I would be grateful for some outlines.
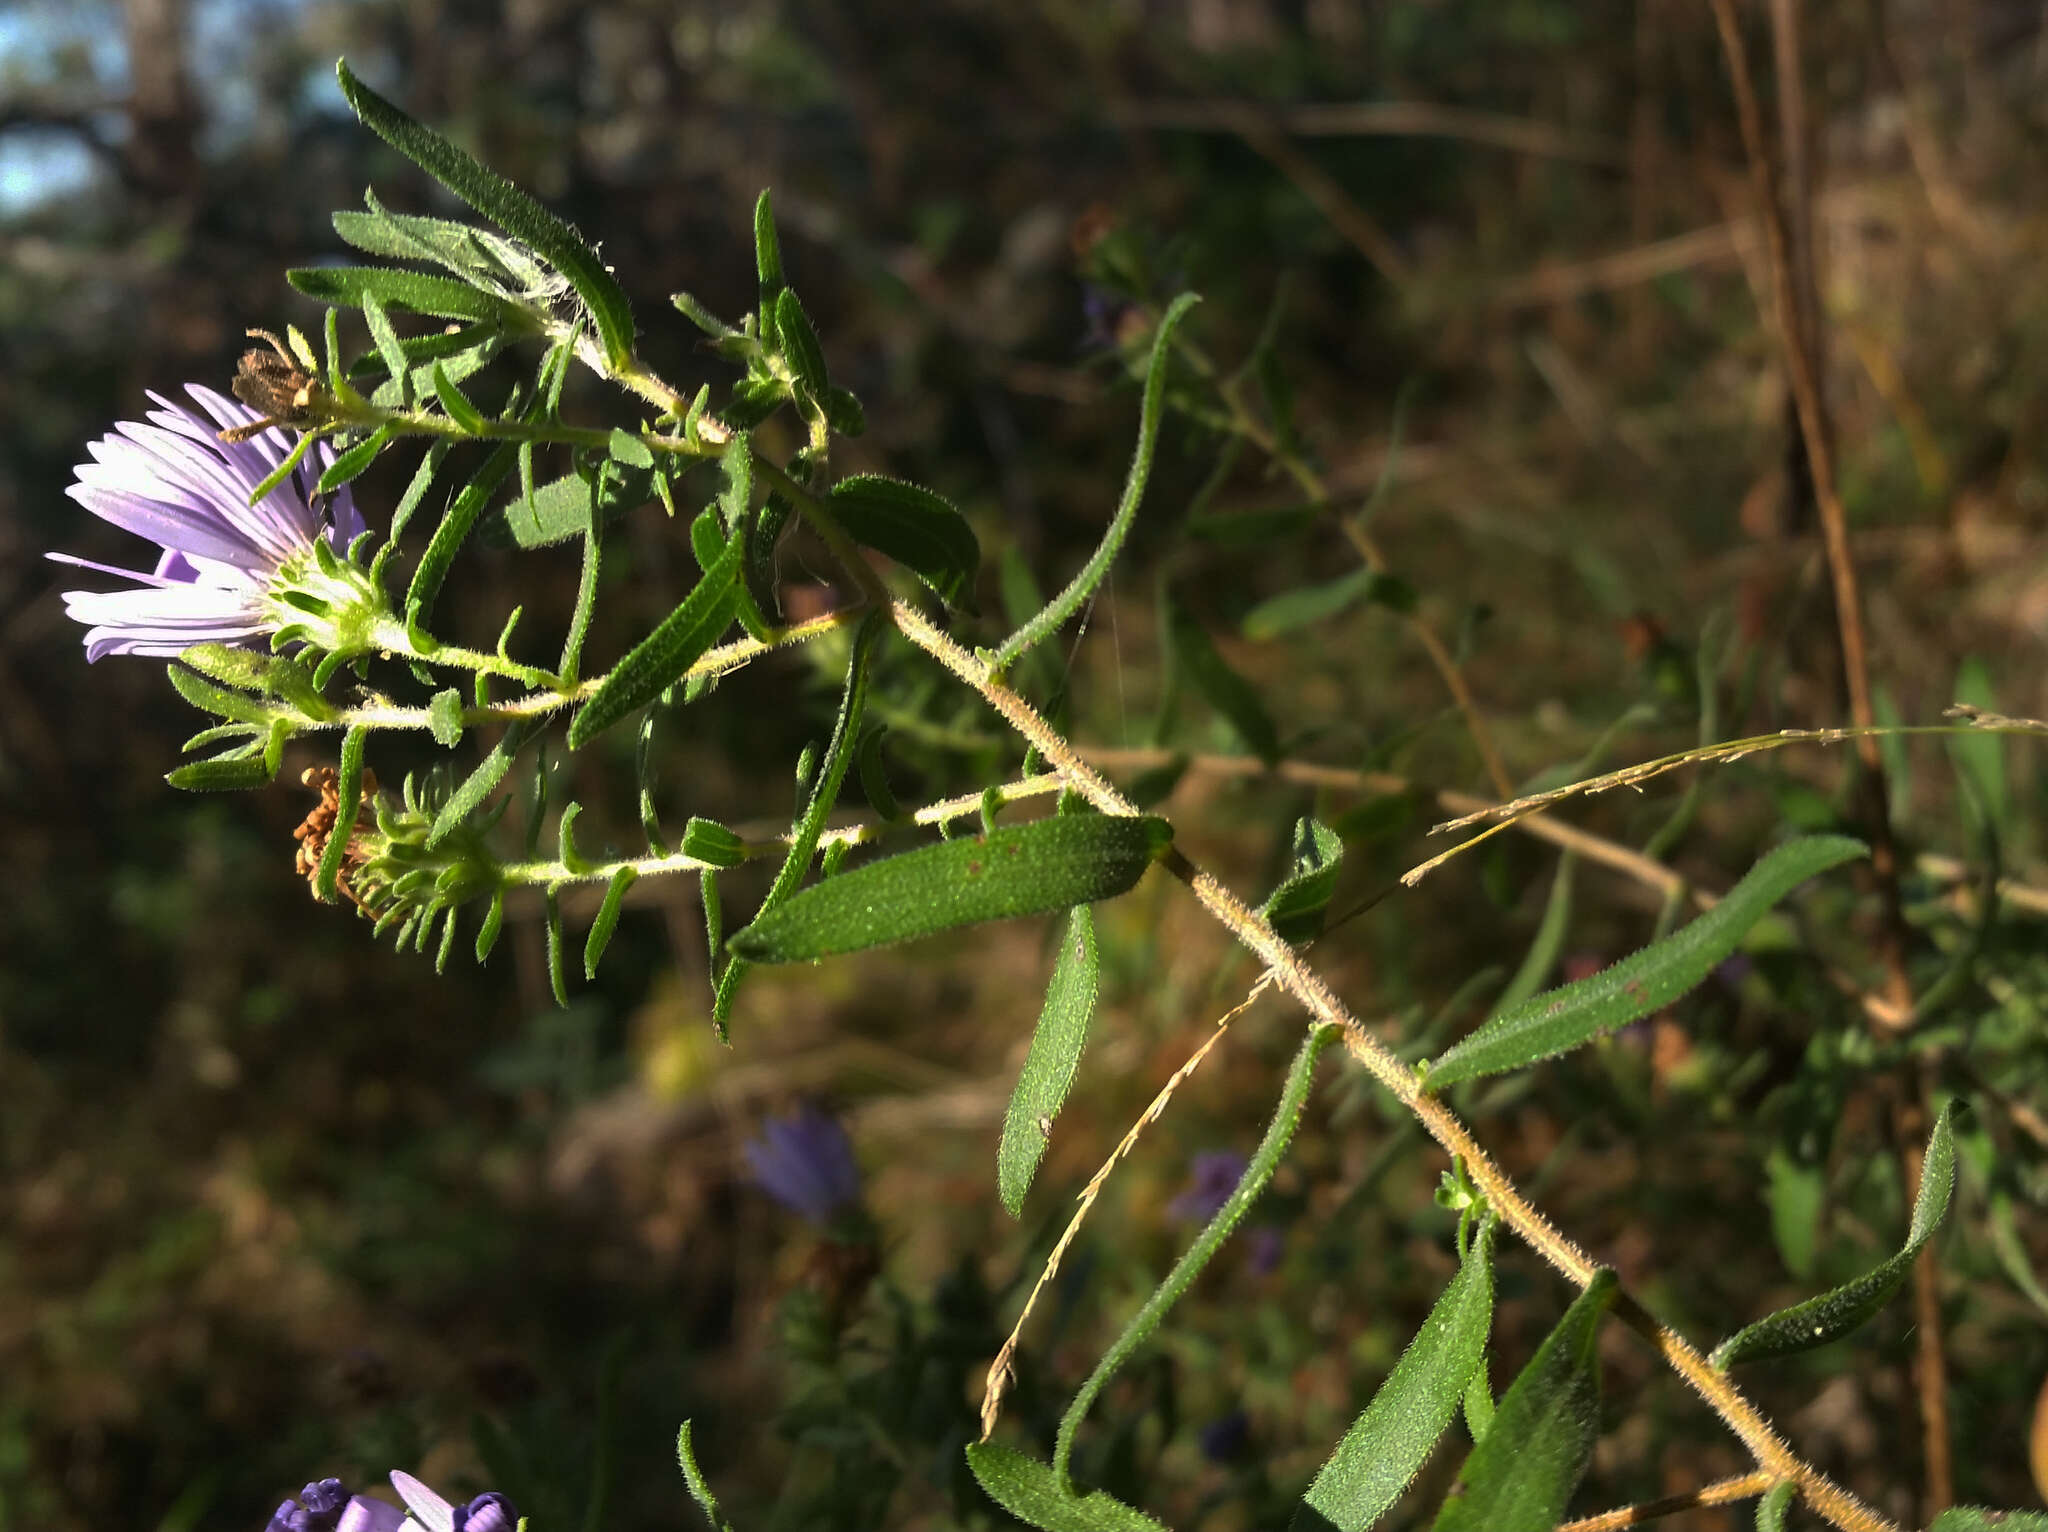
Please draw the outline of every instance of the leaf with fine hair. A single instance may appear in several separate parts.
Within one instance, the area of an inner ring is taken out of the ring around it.
[[[507,441],[497,445],[444,513],[416,567],[404,603],[409,614],[416,612],[421,621],[433,604],[457,554],[490,497],[516,464],[517,444]]]
[[[530,500],[520,495],[491,512],[478,533],[488,545],[503,546],[509,543],[530,551],[586,535],[591,509],[591,482],[582,473],[573,472],[537,486]],[[606,461],[599,490],[597,508],[601,526],[649,503],[654,497],[652,473]]]
[[[769,315],[771,308],[784,286],[783,268],[769,190],[765,189],[759,194],[754,212],[754,226],[759,292],[764,319]]]
[[[692,1440],[692,1423],[686,1420],[679,1430],[677,1442],[678,1460],[689,1492],[704,1513],[715,1532],[733,1532],[731,1524],[724,1515],[706,1477],[697,1463]]]
[[[1943,1511],[1929,1526],[1928,1532],[2048,1532],[2048,1513],[2029,1510],[1996,1510],[1979,1507],[1953,1507]]]
[[[1366,1532],[1400,1497],[1427,1461],[1481,1362],[1490,1330],[1492,1310],[1492,1251],[1497,1219],[1486,1217],[1460,1268],[1393,1369],[1319,1472],[1293,1519],[1294,1532],[1335,1528],[1342,1532]]]
[[[1485,1438],[1473,1449],[1434,1525],[1434,1532],[1551,1532],[1590,1461],[1597,1434],[1600,1396],[1597,1344],[1598,1324],[1619,1293],[1614,1272],[1602,1269],[1577,1298],[1500,1400]]]
[[[1906,1243],[1901,1250],[1862,1277],[1743,1328],[1717,1346],[1708,1360],[1723,1371],[1738,1363],[1788,1355],[1822,1346],[1849,1334],[1877,1314],[1905,1280],[1918,1253],[1930,1241],[1946,1217],[1953,1189],[1956,1156],[1951,1125],[1954,1109],[1952,1104],[1943,1107],[1929,1139]]]
[[[878,475],[856,474],[838,481],[828,497],[831,513],[855,541],[893,558],[917,574],[949,606],[973,611],[972,588],[980,559],[979,542],[966,520],[942,495],[918,485]]]
[[[731,622],[742,548],[740,539],[734,538],[683,601],[613,669],[592,697],[579,709],[567,732],[569,749],[578,750],[606,729],[650,703],[675,682],[707,651]]]
[[[966,1450],[967,1460],[978,1482],[991,1498],[1018,1519],[1045,1532],[1167,1532],[1159,1522],[1101,1490],[1078,1496],[1062,1485],[1051,1467],[1002,1444],[984,1441],[970,1444]]]
[[[1272,1179],[1292,1139],[1313,1084],[1316,1063],[1322,1051],[1340,1036],[1337,1026],[1312,1025],[1286,1077],[1273,1118],[1233,1192],[1168,1274],[1128,1323],[1075,1396],[1061,1420],[1056,1440],[1054,1470],[1061,1485],[1070,1485],[1070,1463],[1075,1437],[1090,1408],[1116,1370],[1142,1345],[1231,1234]]]
[[[763,964],[806,961],[919,938],[990,921],[1056,912],[1126,893],[1171,842],[1171,827],[1165,819],[1090,814],[1054,817],[930,845],[845,872],[794,895],[732,936],[726,945],[735,956]]]
[[[436,847],[464,823],[503,780],[519,750],[545,726],[543,720],[519,720],[510,725],[493,748],[441,806],[428,832],[425,843],[429,849]]]
[[[299,292],[324,303],[364,307],[371,301],[429,316],[489,322],[513,331],[532,329],[530,316],[516,304],[455,278],[389,267],[313,267],[288,269],[285,279]]]
[[[1759,1501],[1756,1517],[1757,1532],[1785,1532],[1787,1514],[1799,1488],[1795,1480],[1783,1480],[1771,1488]]]
[[[356,78],[344,61],[337,61],[337,76],[345,99],[365,125],[464,201],[533,250],[566,278],[588,309],[608,361],[616,370],[632,358],[633,322],[625,292],[574,228],[439,134],[422,125]]]
[[[340,873],[354,829],[361,801],[364,760],[368,730],[358,726],[347,730],[343,737],[337,773],[335,819],[312,880],[313,893],[324,902],[332,902],[336,895]]]
[[[1343,841],[1335,832],[1311,816],[1298,821],[1293,832],[1291,870],[1259,909],[1283,940],[1297,945],[1319,936],[1341,869]]]
[[[1712,909],[1672,935],[1591,976],[1538,995],[1496,1015],[1430,1065],[1426,1083],[1432,1092],[1462,1080],[1513,1070],[1564,1053],[1666,1006],[1698,985],[1776,903],[1810,877],[1868,853],[1863,843],[1841,836],[1811,836],[1792,840],[1770,852]]]
[[[1056,961],[1038,1023],[1008,1106],[998,1152],[998,1187],[1002,1202],[1017,1217],[1050,1138],[1051,1123],[1060,1110],[1075,1078],[1098,994],[1099,958],[1092,909],[1080,904],[1071,910],[1059,937]]]
[[[821,401],[828,387],[826,364],[821,343],[794,289],[785,287],[775,300],[775,327],[783,355],[799,388],[813,402]]]
[[[1010,635],[996,651],[995,667],[1006,671],[1022,653],[1054,632],[1079,611],[1105,579],[1130,530],[1149,479],[1163,409],[1172,335],[1199,297],[1186,292],[1175,299],[1163,315],[1155,333],[1144,389],[1138,442],[1120,503],[1100,544],[1074,579],[1034,616]]]

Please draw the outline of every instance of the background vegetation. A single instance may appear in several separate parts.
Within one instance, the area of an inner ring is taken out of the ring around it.
[[[1132,556],[1068,653],[1076,732],[1126,783],[1190,751],[1169,801],[1186,840],[1247,891],[1271,882],[1295,817],[1317,804],[1350,847],[1341,909],[1382,896],[1316,948],[1358,1010],[1401,1034],[1469,1025],[1521,960],[1559,883],[1554,843],[1510,833],[1406,892],[1386,886],[1429,852],[1436,791],[1501,794],[1396,600],[1275,633],[1266,599],[1357,567],[1331,510],[1357,514],[1457,658],[1517,790],[1693,745],[1707,700],[1720,737],[1845,718],[1829,584],[1770,313],[1771,278],[1711,13],[1678,1],[1350,4],[1313,0],[377,3],[48,3],[0,15],[0,869],[0,1527],[253,1526],[306,1478],[408,1467],[453,1490],[499,1483],[546,1525],[629,1528],[677,1525],[673,1423],[696,1417],[698,1451],[741,1527],[1001,1525],[963,1473],[981,1377],[1078,1186],[1254,975],[1186,902],[1155,886],[1104,912],[1105,1011],[1022,1221],[989,1197],[995,1139],[1049,962],[1034,924],[756,979],[724,1050],[713,1040],[695,885],[640,886],[601,979],[558,1010],[548,996],[538,905],[514,911],[494,965],[439,982],[293,876],[299,792],[185,799],[161,784],[194,717],[149,663],[84,664],[46,548],[120,561],[133,551],[61,494],[86,441],[188,378],[224,385],[247,328],[318,319],[279,273],[340,254],[326,219],[372,181],[415,211],[449,211],[348,115],[331,83],[334,55],[602,239],[673,381],[720,376],[663,300],[680,287],[731,313],[752,295],[752,199],[774,187],[787,262],[870,430],[840,464],[908,475],[951,492],[996,555],[1063,579],[1109,516],[1136,420],[1125,282],[1202,291],[1198,344],[1227,369],[1271,339],[1254,422],[1298,472],[1253,446],[1216,471],[1229,422],[1174,414]],[[1768,110],[1804,113],[1784,146],[1884,710],[1923,723],[1956,698],[2041,716],[2048,612],[2042,38],[2037,7],[1985,1],[1780,4],[1746,16]],[[1569,1229],[1682,1326],[1725,1330],[1894,1249],[1906,1207],[1888,1078],[1867,1069],[1853,990],[1876,940],[1846,881],[1669,1014],[1477,1100],[1480,1133]],[[1275,1192],[1104,1413],[1088,1475],[1186,1528],[1276,1525],[1450,1273],[1434,1156],[1350,1076],[1325,1088]],[[2000,1105],[1965,1123],[1962,1200],[1936,1296],[1961,1499],[2035,1504],[2025,1444],[2048,1358],[2041,1094],[2040,807],[2032,747],[1897,743],[1888,764],[1920,985],[1971,959],[1917,1064]],[[1293,1043],[1270,999],[1237,1028],[1118,1179],[1025,1346],[1012,1420],[1033,1434],[1186,1239],[1203,1156],[1253,1145]],[[1678,879],[1724,891],[1780,827],[1860,828],[1850,754],[1808,748],[1587,801],[1564,817],[1655,860],[1580,857],[1559,971],[1588,971],[1649,939]],[[1911,1363],[1928,1327],[1905,1300],[1858,1338],[1766,1377],[1758,1394],[1812,1459],[1906,1521],[1932,1492]],[[742,824],[783,819],[793,786],[765,771],[826,725],[786,707],[802,656],[759,664],[689,716],[670,806]],[[1608,1419],[1584,1508],[1685,1491],[1746,1466],[1704,1409],[1625,1336],[1608,1337]],[[805,1099],[837,1109],[861,1158],[880,1271],[762,1193],[741,1145]],[[1169,581],[1316,774],[1262,774],[1239,732],[1162,672],[1158,591]],[[981,712],[886,695],[906,799],[956,790],[1007,750]],[[656,510],[624,524],[603,653],[655,618],[682,542]],[[1554,1279],[1503,1244],[1496,1385],[1563,1306]],[[568,559],[527,620],[560,623],[576,580]],[[372,515],[403,487],[384,464],[357,491]],[[1414,1506],[1434,1507],[1455,1463],[1437,1462]]]

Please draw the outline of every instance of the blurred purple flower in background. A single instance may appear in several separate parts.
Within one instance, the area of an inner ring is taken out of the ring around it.
[[[1198,1434],[1199,1445],[1203,1456],[1211,1462],[1224,1463],[1240,1456],[1249,1440],[1249,1418],[1240,1408],[1203,1425]]]
[[[848,1137],[836,1118],[808,1103],[793,1116],[766,1121],[761,1137],[746,1142],[743,1149],[757,1183],[780,1203],[820,1226],[831,1223],[837,1215],[857,1208],[860,1198],[859,1172]]]
[[[1205,1223],[1214,1217],[1234,1192],[1248,1165],[1248,1157],[1233,1151],[1202,1151],[1194,1155],[1191,1162],[1189,1187],[1168,1205],[1170,1215],[1180,1220]]]
[[[88,448],[93,461],[80,465],[68,494],[99,518],[156,542],[163,550],[152,572],[123,569],[60,553],[49,558],[139,583],[112,592],[64,592],[67,614],[88,627],[85,643],[89,662],[110,654],[172,657],[201,642],[248,643],[305,620],[310,613],[278,600],[285,588],[353,606],[371,594],[366,578],[336,580],[318,570],[313,541],[323,535],[339,550],[367,529],[345,485],[327,503],[332,525],[312,503],[311,489],[336,455],[327,441],[313,443],[299,467],[253,508],[249,493],[285,461],[294,444],[284,431],[273,427],[234,445],[219,442],[215,429],[249,425],[264,417],[248,407],[195,383],[186,390],[212,422],[156,393],[147,424],[125,421]]]
[[[407,1521],[404,1512],[389,1503],[365,1496],[351,1495],[339,1479],[330,1478],[305,1485],[296,1499],[285,1500],[270,1519],[266,1532],[397,1532]]]

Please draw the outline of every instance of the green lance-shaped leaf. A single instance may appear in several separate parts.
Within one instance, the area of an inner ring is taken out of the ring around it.
[[[746,524],[752,501],[754,482],[751,446],[745,432],[736,432],[720,456],[721,487],[717,503],[728,534],[734,533]]]
[[[1797,1492],[1797,1482],[1792,1480],[1783,1480],[1771,1488],[1759,1501],[1756,1517],[1757,1532],[1785,1532],[1787,1515]]]
[[[517,462],[517,445],[506,441],[495,448],[444,513],[417,566],[406,597],[405,608],[422,622],[435,600],[459,550],[487,502]]]
[[[1332,581],[1287,592],[1256,605],[1243,619],[1242,632],[1246,638],[1262,642],[1335,617],[1361,602],[1375,603],[1403,613],[1414,610],[1417,598],[1413,587],[1400,577],[1361,568]]]
[[[1144,389],[1138,442],[1121,500],[1101,543],[1075,578],[1039,612],[1010,635],[996,651],[996,668],[1006,670],[1021,654],[1056,631],[1080,609],[1102,583],[1128,535],[1149,479],[1162,414],[1172,335],[1191,308],[1200,300],[1195,294],[1182,294],[1169,306],[1156,331]]]
[[[215,685],[181,663],[169,666],[169,677],[175,690],[196,708],[238,723],[265,727],[278,710],[261,698],[247,692]]]
[[[427,710],[429,730],[436,743],[451,750],[460,742],[464,732],[462,693],[457,688],[447,688],[435,694],[430,700]]]
[[[1074,906],[1060,935],[1057,958],[1034,1035],[1008,1107],[998,1153],[998,1187],[1003,1202],[1012,1215],[1017,1216],[1046,1149],[1052,1122],[1061,1108],[1075,1078],[1098,994],[1099,955],[1092,911],[1087,905]]]
[[[712,646],[731,621],[742,552],[741,539],[734,538],[684,601],[613,669],[590,700],[579,710],[568,731],[569,748],[578,750],[607,728],[654,701]]]
[[[622,865],[613,875],[609,882],[600,908],[587,937],[584,955],[585,980],[594,980],[597,969],[613,935],[621,912],[625,893],[638,878],[638,871],[630,865]]]
[[[286,279],[295,290],[324,303],[363,307],[371,301],[425,315],[493,323],[515,331],[531,328],[529,317],[513,303],[451,277],[385,267],[313,267],[287,270]]]
[[[1492,1249],[1497,1220],[1487,1217],[1460,1268],[1394,1368],[1317,1475],[1293,1521],[1295,1532],[1335,1528],[1342,1532],[1365,1532],[1392,1506],[1418,1474],[1443,1433],[1481,1362],[1490,1330],[1492,1310]]]
[[[382,302],[375,295],[365,294],[362,306],[364,318],[377,352],[389,377],[399,381],[401,386],[401,403],[410,408],[409,388],[411,371],[409,358]]]
[[[972,609],[972,587],[981,557],[977,537],[963,516],[942,496],[924,487],[881,476],[850,475],[834,486],[829,497],[832,514],[855,541],[883,553],[911,569],[950,606]]]
[[[450,419],[466,433],[473,436],[481,435],[488,429],[488,423],[483,415],[461,390],[440,363],[436,362],[431,369],[431,381],[436,398]]]
[[[1247,1213],[1274,1175],[1294,1134],[1313,1083],[1316,1063],[1322,1051],[1339,1037],[1339,1028],[1321,1024],[1312,1026],[1287,1075],[1273,1119],[1234,1191],[1170,1272],[1131,1319],[1078,1392],[1059,1423],[1053,1466],[1061,1485],[1071,1484],[1071,1455],[1078,1428],[1114,1372],[1143,1344]]]
[[[1466,1079],[1512,1070],[1566,1052],[1666,1006],[1698,985],[1772,906],[1809,877],[1868,853],[1863,843],[1840,836],[1811,836],[1790,841],[1763,857],[1718,905],[1679,931],[1592,976],[1539,995],[1497,1015],[1430,1065],[1426,1082],[1432,1091]]]
[[[529,551],[586,535],[591,508],[590,480],[574,472],[536,487],[531,498],[517,497],[491,514],[480,533],[490,542],[502,545],[509,542]],[[601,525],[608,525],[621,516],[648,503],[654,497],[651,472],[621,467],[614,461],[604,469],[597,507]]]
[[[590,312],[608,361],[617,368],[632,356],[633,321],[625,293],[574,228],[442,136],[421,125],[363,83],[340,60],[336,71],[344,96],[364,124],[507,233],[529,245],[569,281]]]
[[[1614,1273],[1603,1269],[1579,1296],[1502,1398],[1484,1440],[1473,1449],[1434,1525],[1435,1532],[1548,1532],[1556,1525],[1591,1456],[1597,1434],[1600,1394],[1596,1341],[1599,1322],[1618,1294]]]
[[[542,720],[522,720],[509,725],[499,741],[441,807],[429,829],[425,844],[430,849],[436,847],[466,820],[502,782],[519,750],[544,726]]]
[[[1062,1486],[1053,1468],[1009,1447],[991,1442],[976,1442],[966,1448],[968,1462],[978,1482],[991,1498],[1022,1522],[1047,1532],[1166,1532],[1161,1523],[1101,1490],[1078,1496]]]
[[[768,316],[771,308],[785,285],[778,237],[768,189],[759,194],[754,212],[754,227],[760,300],[764,317]]]
[[[316,486],[316,495],[328,495],[353,480],[366,470],[392,438],[392,427],[386,425],[379,427],[364,440],[340,453],[321,475]]]
[[[1719,1344],[1708,1360],[1723,1370],[1742,1362],[1779,1357],[1819,1347],[1846,1336],[1875,1316],[1904,1282],[1918,1253],[1932,1238],[1947,1215],[1953,1189],[1955,1164],[1951,1105],[1944,1107],[1930,1136],[1907,1240],[1902,1249],[1870,1272],[1824,1294],[1778,1312],[1740,1330]]]
[[[775,916],[796,893],[807,874],[839,792],[856,755],[870,679],[873,649],[887,623],[886,612],[871,611],[856,629],[850,649],[840,706],[821,771],[812,748],[805,749],[798,763],[799,812],[784,859],[756,914],[755,925]],[[729,947],[734,956],[719,976],[714,993],[713,1019],[722,1038],[739,988],[751,966],[746,956]],[[834,857],[829,853],[822,876],[836,885]],[[715,934],[712,941],[714,967],[718,945]]]
[[[745,858],[745,843],[738,834],[719,822],[693,815],[687,822],[681,844],[681,853],[714,867],[725,868],[739,865]]]
[[[332,902],[336,895],[340,873],[355,826],[361,799],[363,770],[368,731],[358,725],[345,731],[340,751],[336,787],[336,803],[334,823],[316,869],[312,884],[314,895],[324,902]]]
[[[677,1441],[677,1456],[689,1493],[702,1510],[715,1532],[733,1532],[731,1524],[724,1515],[706,1477],[697,1463],[692,1440],[692,1423],[686,1420],[680,1428]]]
[[[1163,628],[1175,668],[1204,699],[1228,720],[1252,751],[1270,765],[1281,755],[1278,733],[1255,688],[1226,663],[1199,622],[1168,595],[1161,593]]]
[[[1952,1507],[1939,1514],[1928,1528],[1928,1532],[2048,1532],[2048,1513],[2028,1510],[1996,1510],[1979,1507]]]
[[[249,790],[266,785],[275,777],[275,771],[261,754],[229,753],[180,766],[165,775],[167,784],[180,790],[201,792]]]
[[[799,388],[813,402],[820,400],[828,387],[826,364],[820,341],[794,289],[785,287],[775,300],[775,328],[783,356]]]
[[[1284,940],[1299,944],[1319,935],[1341,868],[1343,843],[1339,835],[1312,817],[1303,817],[1294,828],[1291,870],[1262,906],[1260,911]]]
[[[931,845],[863,866],[797,893],[732,937],[727,946],[734,955],[759,963],[797,962],[857,951],[999,919],[1052,913],[1119,895],[1134,886],[1146,868],[1171,842],[1171,825],[1161,818],[1086,815],[1056,817]]]

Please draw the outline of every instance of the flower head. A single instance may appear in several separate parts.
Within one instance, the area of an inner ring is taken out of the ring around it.
[[[248,495],[288,458],[294,443],[276,427],[230,444],[218,440],[219,430],[251,425],[263,418],[252,409],[198,384],[186,388],[206,418],[157,394],[146,422],[124,422],[88,448],[92,461],[80,465],[68,494],[97,516],[153,541],[163,550],[151,572],[122,569],[55,552],[49,558],[138,582],[112,592],[65,592],[66,612],[89,628],[85,640],[89,662],[111,653],[173,657],[195,643],[304,639],[326,649],[365,648],[366,624],[385,613],[384,597],[365,572],[333,556],[367,528],[345,485],[318,508],[311,489],[336,455],[325,440],[313,443],[297,468],[254,507]]]
[[[389,1503],[366,1496],[351,1495],[340,1480],[332,1478],[307,1484],[297,1498],[284,1501],[273,1515],[265,1532],[399,1532],[406,1523],[404,1512]]]
[[[774,1199],[821,1226],[858,1206],[860,1195],[859,1173],[847,1135],[838,1120],[814,1106],[806,1105],[796,1115],[766,1122],[762,1137],[747,1142],[743,1148],[756,1180]]]

